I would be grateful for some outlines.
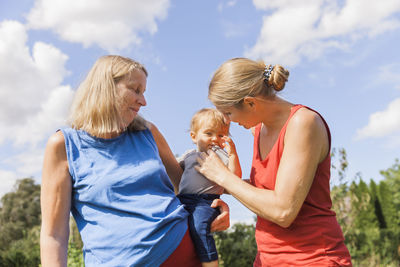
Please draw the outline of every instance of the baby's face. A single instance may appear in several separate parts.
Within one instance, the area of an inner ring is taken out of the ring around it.
[[[198,151],[203,152],[207,151],[210,148],[215,145],[222,147],[222,143],[224,143],[223,137],[228,135],[228,129],[217,129],[214,127],[210,127],[210,125],[205,125],[201,127],[200,127],[197,132],[191,132],[191,137],[193,141],[197,146]]]

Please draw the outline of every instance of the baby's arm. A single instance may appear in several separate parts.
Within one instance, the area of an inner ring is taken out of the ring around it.
[[[226,136],[224,136],[224,142],[225,140],[224,147],[228,154],[229,159],[228,163],[228,167],[230,171],[240,178],[242,177],[242,172],[240,164],[235,145],[233,141],[230,137]]]

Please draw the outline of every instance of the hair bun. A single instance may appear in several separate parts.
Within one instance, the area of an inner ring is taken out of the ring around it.
[[[273,67],[270,76],[268,80],[268,83],[272,85],[276,91],[280,91],[284,88],[289,76],[289,71],[284,68],[280,65],[276,65],[274,66]]]

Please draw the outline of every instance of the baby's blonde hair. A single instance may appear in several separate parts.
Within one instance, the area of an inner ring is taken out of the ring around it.
[[[75,95],[70,112],[69,121],[72,127],[76,129],[81,129],[95,136],[102,136],[109,133],[116,132],[121,132],[122,119],[118,109],[118,105],[116,88],[116,84],[129,74],[136,69],[144,72],[147,78],[148,73],[143,65],[129,58],[115,55],[108,55],[99,58],[95,63],[84,80],[80,85]],[[128,127],[129,130],[144,130],[147,126],[147,122],[139,116],[138,115]]]
[[[208,97],[213,104],[217,107],[222,107],[235,106],[240,107],[242,100],[247,96],[271,96],[275,95],[277,91],[281,91],[284,87],[289,75],[289,71],[279,65],[267,65],[262,61],[256,61],[245,58],[234,58],[227,61],[220,66],[214,74],[209,85],[209,92]],[[272,71],[267,75],[266,74],[269,67],[272,67]]]
[[[195,133],[205,124],[209,125],[214,129],[221,129],[225,131],[225,129],[228,135],[229,133],[229,122],[227,122],[222,113],[215,109],[211,108],[203,108],[195,113],[192,118],[191,121],[190,127],[190,131]]]

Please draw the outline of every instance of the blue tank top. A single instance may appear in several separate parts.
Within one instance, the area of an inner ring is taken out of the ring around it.
[[[64,136],[69,167],[69,171],[72,178],[72,196],[71,211],[77,223],[84,246],[83,250],[86,266],[158,266],[166,260],[179,244],[187,230],[187,218],[188,214],[174,194],[174,190],[159,155],[157,147],[150,131],[125,132],[116,138],[110,139],[96,138],[81,130],[66,128],[61,130]]]

